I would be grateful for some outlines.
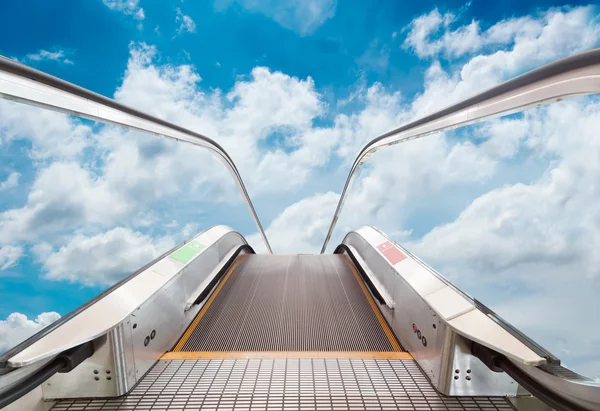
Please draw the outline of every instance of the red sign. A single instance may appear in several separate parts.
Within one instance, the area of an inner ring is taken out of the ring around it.
[[[405,254],[401,251],[389,241],[387,241],[376,247],[392,265],[394,265],[399,262],[407,258]]]

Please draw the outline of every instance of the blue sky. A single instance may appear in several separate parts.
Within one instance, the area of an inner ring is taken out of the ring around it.
[[[212,137],[228,148],[240,169],[276,252],[318,252],[351,161],[366,140],[542,64],[600,45],[598,9],[585,3],[535,2],[402,2],[226,0],[206,1],[101,0],[52,2],[1,2],[0,54]],[[377,226],[537,339],[578,371],[600,378],[600,331],[578,340],[563,331],[564,323],[593,321],[600,287],[593,244],[600,235],[594,210],[588,209],[597,199],[597,159],[592,156],[583,168],[578,157],[599,152],[591,136],[600,112],[595,98],[582,98],[429,138],[375,154],[353,190],[333,241],[340,241],[345,231],[370,223]],[[227,224],[246,235],[260,249],[256,230],[227,173],[207,153],[151,137],[0,100],[0,311],[1,351],[84,302],[163,251],[212,224]],[[566,136],[574,141],[568,148],[556,143]],[[579,118],[576,126],[564,120]]]

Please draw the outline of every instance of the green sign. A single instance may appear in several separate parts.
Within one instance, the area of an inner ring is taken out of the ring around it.
[[[169,256],[176,261],[186,264],[187,263],[204,249],[205,247],[204,245],[194,240],[186,244],[174,252]]]

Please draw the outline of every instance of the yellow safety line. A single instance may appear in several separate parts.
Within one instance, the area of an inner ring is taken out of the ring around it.
[[[409,360],[413,359],[412,355],[407,352],[382,352],[360,351],[197,351],[193,352],[166,352],[159,360],[181,360],[204,359],[272,359],[311,358],[315,359],[320,358],[359,359],[388,359]]]
[[[378,319],[395,351],[402,351],[402,350],[398,342],[390,328],[387,322],[384,318],[375,302],[372,297],[369,291],[360,277],[358,273],[353,265],[350,261],[348,257],[343,259],[350,268],[361,287],[373,310],[375,314]]]
[[[179,352],[185,344],[210,306],[229,278],[232,273],[234,272],[237,267],[248,255],[240,255],[236,260],[233,265],[232,265],[223,279],[219,284],[208,300],[204,305],[173,350],[173,352]]]

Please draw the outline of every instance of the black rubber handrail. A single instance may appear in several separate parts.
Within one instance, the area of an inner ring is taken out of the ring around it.
[[[480,359],[488,368],[494,372],[505,372],[521,386],[531,394],[555,410],[560,411],[593,411],[580,406],[552,391],[537,381],[516,365],[505,356],[497,352],[473,341],[471,350],[474,356]]]
[[[90,341],[65,351],[60,354],[43,367],[20,382],[14,387],[0,395],[0,409],[1,409],[14,402],[42,384],[56,373],[66,373],[77,367],[82,362],[93,355],[94,351],[93,341]]]

